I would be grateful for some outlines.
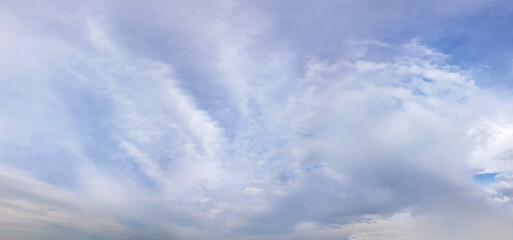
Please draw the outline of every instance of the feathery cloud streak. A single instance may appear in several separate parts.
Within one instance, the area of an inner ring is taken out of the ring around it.
[[[496,240],[509,237],[511,186],[511,99],[476,83],[476,68],[464,69],[449,62],[449,56],[409,38],[399,43],[377,41],[384,37],[353,33],[335,38],[337,49],[327,57],[319,44],[307,51],[308,39],[291,40],[273,32],[283,28],[280,19],[268,7],[230,2],[197,4],[171,1],[146,3],[95,3],[91,7],[70,3],[51,6],[32,4],[23,12],[16,3],[7,3],[2,9],[2,38],[0,109],[0,212],[0,237],[12,239],[69,239],[207,239],[341,239],[478,239],[495,234]],[[494,183],[484,186],[473,183],[472,174],[497,173]],[[457,14],[473,11],[485,3],[476,2]],[[430,10],[425,14],[448,15],[444,11]],[[378,16],[390,24],[389,15]],[[378,40],[353,40],[362,36]]]

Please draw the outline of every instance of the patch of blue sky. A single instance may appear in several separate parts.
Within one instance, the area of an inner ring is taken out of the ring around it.
[[[509,59],[511,54],[506,54],[513,50],[510,43],[513,36],[513,32],[505,30],[513,20],[512,9],[508,6],[504,6],[505,3],[497,3],[479,11],[460,18],[453,18],[442,20],[437,20],[438,24],[435,24],[437,29],[429,28],[423,33],[419,31],[418,36],[424,44],[434,47],[452,56],[448,61],[452,64],[462,66],[463,68],[474,67],[477,65],[483,66],[485,74],[476,79],[476,83],[480,86],[487,87],[500,84],[509,88],[513,88],[513,84],[510,80],[511,68]],[[433,34],[433,32],[438,32],[438,34]]]
[[[482,174],[474,174],[473,177],[473,181],[478,184],[481,185],[488,185],[494,182],[495,180],[495,176],[499,173],[484,173]]]

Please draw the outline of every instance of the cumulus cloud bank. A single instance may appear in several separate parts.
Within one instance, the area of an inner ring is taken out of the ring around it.
[[[0,6],[0,107],[0,239],[400,239],[510,239],[513,235],[511,206],[513,195],[512,101],[501,67],[482,68],[492,55],[466,62],[458,60],[458,52],[437,43],[425,33],[435,33],[430,16],[442,22],[455,18],[466,18],[503,5],[473,0],[460,9],[456,0],[427,6],[391,0],[378,9],[373,1],[334,3],[330,1],[282,3],[267,2],[197,1],[58,2],[53,4],[31,1],[26,4],[8,1]],[[417,25],[405,22],[418,12]],[[502,76],[495,84],[488,78]],[[359,21],[366,11],[372,14]],[[429,42],[447,52],[422,42]]]

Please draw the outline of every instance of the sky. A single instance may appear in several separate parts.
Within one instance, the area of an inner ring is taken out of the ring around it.
[[[504,0],[435,0],[431,1],[381,0],[278,0],[240,1],[210,0],[88,1],[38,0],[16,1],[0,1],[0,240],[134,239],[153,240],[175,239],[322,240],[454,240],[511,239],[513,235],[513,31],[513,4]]]

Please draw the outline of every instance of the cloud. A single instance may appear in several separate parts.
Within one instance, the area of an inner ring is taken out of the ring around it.
[[[34,237],[38,232],[42,233],[44,239],[50,239],[57,236],[52,234],[52,231],[67,232],[80,238],[89,236],[108,237],[119,237],[123,236],[124,228],[120,223],[113,219],[108,214],[102,213],[94,202],[88,201],[75,192],[58,188],[47,183],[36,180],[26,173],[18,170],[2,167],[2,186],[1,209],[3,217],[1,218],[2,226],[1,230],[4,237],[11,236],[15,239],[19,238],[18,234],[25,235],[29,238]]]
[[[487,112],[485,107],[477,99],[494,97],[478,88],[467,73],[444,62],[446,56],[413,42],[402,47],[403,54],[388,62],[376,62],[366,59],[350,60],[342,59],[336,62],[311,61],[298,91],[290,93],[285,110],[279,114],[278,119],[286,119],[289,128],[280,129],[292,137],[280,139],[290,148],[292,156],[282,155],[280,165],[270,161],[266,171],[276,171],[276,175],[269,176],[264,183],[263,191],[267,192],[271,207],[251,218],[244,230],[253,233],[264,233],[289,231],[302,222],[312,222],[328,224],[344,224],[368,215],[389,215],[413,206],[420,207],[437,203],[450,196],[461,200],[472,190],[469,181],[471,172],[467,164],[467,160],[474,143],[474,137],[467,132],[480,119],[475,117]]]
[[[0,59],[3,68],[0,95],[0,179],[0,211],[4,212],[0,236],[15,239],[30,239],[40,233],[49,240],[60,234],[70,238],[127,239],[207,239],[482,239],[485,233],[502,240],[509,235],[510,216],[499,209],[509,209],[510,175],[511,100],[477,84],[472,71],[450,63],[451,56],[421,44],[420,40],[408,40],[404,45],[354,33],[337,40],[338,53],[323,57],[322,51],[299,51],[291,40],[273,32],[282,28],[279,16],[258,6],[227,1],[218,4],[202,1],[187,3],[173,1],[146,3],[98,3],[89,7],[74,3],[60,7],[42,6],[46,11],[38,11],[32,4],[28,15],[12,2],[1,10],[14,9],[16,14],[2,14],[2,23],[12,31],[2,32],[1,47],[7,52]],[[474,173],[497,172],[496,181],[487,186],[478,186],[471,180]],[[482,5],[476,2],[459,12],[478,8]],[[445,9],[435,9],[436,15],[446,15]]]

